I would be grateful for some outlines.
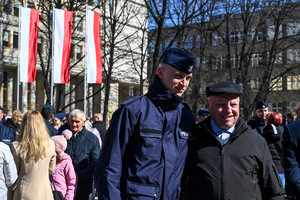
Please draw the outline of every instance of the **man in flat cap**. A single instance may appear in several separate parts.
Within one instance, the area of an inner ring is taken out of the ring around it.
[[[187,139],[189,138],[191,127],[195,125],[195,119],[191,111],[186,105],[182,103],[183,94],[187,88],[191,79],[195,64],[195,59],[187,50],[180,48],[169,48],[166,52],[162,62],[158,69],[153,82],[147,94],[134,97],[121,104],[121,106],[113,115],[110,126],[106,135],[104,145],[95,169],[95,181],[99,199],[111,199],[115,200],[128,199],[155,199],[174,200],[179,198],[180,192],[181,177],[183,172],[187,150]]]
[[[269,111],[268,110],[268,105],[265,101],[261,100],[259,101],[258,101],[255,108],[254,113],[255,114],[254,119],[250,120],[248,123],[249,126],[253,129],[260,134],[262,134],[264,129],[266,125],[265,126],[265,121],[267,117]]]
[[[183,199],[196,200],[194,199],[213,200],[228,199],[235,200],[258,200],[285,199],[284,191],[265,140],[248,126],[239,116],[239,106],[242,89],[238,84],[231,82],[224,81],[209,85],[206,89],[207,101],[206,101],[210,116],[193,129],[191,139],[189,142],[189,149],[186,162],[186,167],[183,180],[185,190],[183,194]]]

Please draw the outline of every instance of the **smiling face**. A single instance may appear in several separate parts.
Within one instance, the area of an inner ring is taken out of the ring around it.
[[[268,108],[263,108],[265,109],[255,109],[255,111],[254,111],[257,117],[262,119],[266,119],[268,114]]]
[[[182,72],[171,66],[167,64],[162,64],[162,67],[159,67],[157,71],[158,76],[159,76],[166,88],[170,90],[173,93],[180,97],[184,92],[187,88],[192,77],[192,74],[187,74]]]
[[[239,96],[235,94],[223,94],[219,95],[211,96],[207,99],[207,104],[209,112],[217,126],[222,129],[227,130],[234,126],[239,117]]]

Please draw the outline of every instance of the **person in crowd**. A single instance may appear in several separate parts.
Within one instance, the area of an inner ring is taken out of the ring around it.
[[[67,129],[70,129],[70,125],[68,124],[70,124],[69,119],[69,113],[67,113],[66,116],[64,124],[60,127],[58,131],[59,133],[57,134],[62,134],[63,131]]]
[[[264,138],[249,127],[245,121],[239,117],[240,101],[240,97],[243,93],[242,89],[239,84],[227,81],[221,81],[207,86],[206,91],[207,98],[206,102],[210,115],[207,119],[197,125],[192,131],[192,136],[189,142],[189,149],[186,163],[185,174],[183,182],[188,185],[183,187],[187,189],[183,194],[183,199],[189,199],[193,200],[197,199],[214,200],[224,199],[241,200],[261,200],[280,199],[284,200],[285,193],[279,178],[268,147]]]
[[[209,115],[209,113],[207,109],[199,109],[197,114],[198,114],[197,118],[198,122],[201,122],[205,120]]]
[[[4,111],[2,106],[0,104],[0,124],[4,122],[5,120],[4,115]]]
[[[65,113],[59,112],[61,113],[55,113],[54,116],[55,117],[59,119],[60,119],[61,125],[61,126],[65,124],[66,120],[66,113]]]
[[[284,172],[282,164],[282,137],[284,129],[282,125],[283,118],[281,113],[277,112],[269,112],[266,119],[266,127],[264,128],[262,136],[266,139],[273,160],[279,174],[279,176],[283,185],[283,188],[285,188],[285,181]]]
[[[287,122],[290,123],[297,120],[297,113],[295,112],[289,112],[287,115]]]
[[[62,133],[62,134],[67,140],[71,139],[72,135],[72,131],[68,130],[70,129],[65,129]]]
[[[249,126],[253,129],[260,134],[262,134],[265,126],[265,122],[268,112],[268,105],[265,101],[261,100],[262,101],[258,101],[255,108],[254,113],[255,114],[254,119],[250,120],[248,123]]]
[[[50,136],[53,136],[58,134],[58,130],[53,127],[50,123],[50,121],[54,116],[54,108],[49,104],[45,104],[41,111],[41,115],[42,115]]]
[[[102,141],[99,131],[98,132],[97,128],[93,127],[92,124],[93,123],[87,123],[87,122],[86,120],[85,127],[86,129],[94,134],[95,134],[95,135],[98,139],[100,147],[100,152],[102,148]]]
[[[58,132],[58,130],[61,126],[61,120],[58,118],[57,117],[53,117],[50,121],[51,126],[54,127]]]
[[[13,200],[28,199],[35,199],[52,200],[53,196],[49,179],[49,174],[53,173],[55,169],[56,160],[55,145],[53,141],[51,140],[42,116],[38,111],[29,111],[24,114],[21,126],[21,130],[17,140],[13,142],[11,149],[14,157],[18,173],[18,179],[16,183],[16,187],[13,194]]]
[[[67,146],[67,142],[66,138],[62,135],[59,135],[51,137],[55,144],[55,150],[57,155],[56,160],[56,166],[55,171],[51,177],[50,177],[55,185],[56,190],[61,192],[65,200],[73,200],[75,195],[76,177],[76,176],[72,162],[72,161],[69,155],[64,152],[66,150]]]
[[[0,123],[0,141],[5,143],[6,144],[10,147],[11,147],[12,142],[16,140],[18,133],[19,135],[20,129],[20,125],[22,121],[22,117],[23,115],[21,111],[17,110],[15,110],[12,115],[12,117],[11,119],[9,118],[6,120]],[[1,113],[1,109],[0,107],[0,111]]]
[[[93,188],[93,173],[95,164],[99,157],[100,152],[100,148],[98,139],[93,133],[89,131],[84,127],[86,120],[85,113],[78,109],[74,109],[69,116],[70,129],[73,134],[72,138],[67,141],[68,144],[65,152],[70,155],[73,162],[74,169],[77,176],[77,190],[75,200],[84,200],[89,199],[90,194],[92,194]]]
[[[18,175],[17,176],[17,171],[13,156],[10,150],[9,146],[2,142],[0,142],[0,188],[0,199],[2,200],[6,200],[8,195],[8,188],[10,188],[14,184],[17,179]]]
[[[300,140],[300,120],[299,120],[292,122],[285,126],[284,129],[282,142],[283,158],[283,164],[286,181],[286,185],[289,186],[298,199],[300,199],[300,162],[299,158],[300,154],[300,147],[298,143]]]
[[[98,113],[95,113],[93,117],[93,128],[96,128],[100,134],[101,141],[104,142],[105,136],[107,130],[106,129],[105,122],[103,122],[103,118],[102,114]]]
[[[300,105],[299,105],[295,112],[296,112],[297,116],[298,121],[300,118]]]
[[[20,110],[16,110],[12,113],[12,117],[7,119],[3,124],[6,126],[13,128],[16,133],[16,135],[19,135],[20,131],[20,126],[22,122],[23,114]]]
[[[152,84],[147,94],[134,97],[121,104],[122,105],[113,115],[110,127],[108,128],[105,141],[95,171],[95,181],[99,199],[112,199],[116,200],[125,199],[179,199],[181,178],[183,172],[187,150],[187,141],[192,126],[195,125],[195,118],[187,105],[182,103],[183,95],[189,84],[195,64],[195,58],[187,50],[180,48],[170,48],[166,50],[162,63],[158,68]]]

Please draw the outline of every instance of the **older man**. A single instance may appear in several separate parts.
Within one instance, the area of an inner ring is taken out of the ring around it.
[[[130,199],[155,199],[174,200],[179,198],[181,178],[183,172],[187,150],[187,141],[191,128],[195,123],[195,119],[192,113],[186,105],[182,103],[183,94],[187,88],[192,77],[192,73],[194,68],[195,59],[187,50],[179,48],[170,48],[166,52],[161,65],[147,94],[134,97],[123,103],[121,107],[114,113],[111,124],[107,132],[105,142],[95,172],[95,176],[99,199],[109,199],[113,200]]]
[[[74,109],[69,115],[70,128],[73,134],[72,138],[68,140],[68,143],[66,151],[70,156],[73,162],[74,167],[77,177],[77,190],[75,200],[85,200],[89,199],[89,195],[92,193],[93,185],[93,176],[94,166],[99,156],[100,152],[100,148],[98,138],[91,132],[85,129],[84,125],[85,125],[86,118],[84,112],[78,109]]]
[[[186,199],[192,199],[217,200],[222,199],[241,200],[251,200],[284,199],[284,191],[268,148],[266,141],[246,124],[239,116],[239,106],[242,89],[237,83],[223,81],[206,87],[207,103],[208,110],[211,116],[202,122],[198,124],[192,132],[193,139],[190,140],[186,166],[187,184],[187,191],[184,195]]]

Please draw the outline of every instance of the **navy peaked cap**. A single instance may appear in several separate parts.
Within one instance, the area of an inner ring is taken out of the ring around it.
[[[258,101],[256,105],[256,109],[263,109],[268,107],[268,105],[265,101],[261,100],[262,101]]]
[[[168,64],[181,71],[182,72],[189,74],[193,72],[195,65],[195,59],[193,55],[189,52],[186,50],[182,48],[170,48],[166,50],[162,63],[164,63]]]
[[[214,84],[210,85],[206,87],[206,96],[208,97],[213,95],[228,94],[235,94],[239,96],[241,96],[243,93],[243,91],[240,85],[232,82],[226,81],[221,81],[223,82],[218,82]]]
[[[209,111],[206,109],[199,109],[198,112],[198,116],[208,116],[209,115]]]

